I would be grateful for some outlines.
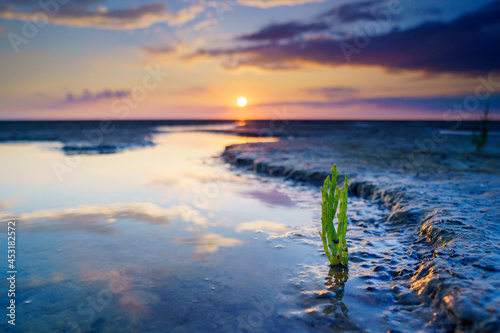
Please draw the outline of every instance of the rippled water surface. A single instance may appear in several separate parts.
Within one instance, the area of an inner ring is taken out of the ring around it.
[[[154,145],[112,154],[65,155],[59,143],[7,143],[0,145],[1,170],[0,177],[0,216],[4,221],[17,220],[18,315],[17,328],[23,331],[113,332],[126,331],[178,332],[215,330],[240,332],[361,331],[378,331],[388,329],[416,330],[424,328],[433,316],[431,311],[418,306],[420,302],[405,288],[415,259],[404,243],[404,230],[389,230],[380,223],[388,216],[384,210],[359,198],[350,198],[349,215],[350,269],[330,269],[322,252],[319,235],[319,189],[252,175],[229,167],[218,158],[227,145],[261,140],[212,133],[176,131],[155,136]]]

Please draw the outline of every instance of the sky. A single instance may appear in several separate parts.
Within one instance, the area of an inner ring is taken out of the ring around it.
[[[500,1],[482,0],[467,1],[445,0],[218,0],[1,0],[0,8],[0,120],[209,119],[391,119],[477,120],[488,103],[493,117],[500,120]],[[236,101],[241,95],[247,99],[247,105],[241,108]]]

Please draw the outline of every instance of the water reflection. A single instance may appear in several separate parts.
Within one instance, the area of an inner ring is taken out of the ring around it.
[[[206,121],[202,122],[185,120],[175,121],[168,120],[158,121],[114,121],[110,122],[94,121],[71,121],[49,122],[44,121],[0,122],[0,143],[7,142],[57,142],[61,144],[59,148],[65,155],[88,155],[113,154],[125,151],[150,147],[155,147],[157,135],[163,132],[176,132],[210,130],[219,131],[232,129],[236,124],[232,121]]]
[[[205,217],[195,209],[187,206],[173,206],[168,208],[164,208],[152,203],[115,203],[101,206],[93,205],[51,210],[40,210],[29,213],[25,213],[18,216],[6,215],[10,219],[14,219],[22,222],[24,227],[37,231],[48,231],[81,230],[94,233],[110,233],[114,232],[114,223],[119,220],[132,219],[137,221],[146,222],[157,225],[168,226],[175,219],[182,219],[183,221],[192,223],[200,227],[207,227],[207,221]]]
[[[348,268],[340,266],[332,266],[329,271],[328,275],[325,279],[325,285],[329,291],[328,298],[331,304],[324,309],[323,313],[328,316],[333,316],[335,320],[343,325],[349,323],[350,319],[348,315],[349,310],[343,301],[345,289],[345,285],[349,277],[349,273]]]
[[[261,183],[253,179],[233,175],[226,166],[211,157],[220,155],[226,145],[262,140],[206,133],[170,133],[155,136],[155,148],[127,151],[123,153],[80,157],[82,162],[59,182],[51,166],[53,162],[65,164],[68,158],[58,150],[45,148],[37,144],[0,144],[1,167],[0,180],[0,220],[18,220],[20,238],[19,263],[24,275],[19,281],[20,311],[26,319],[20,325],[21,331],[64,331],[65,327],[76,327],[84,331],[123,331],[123,327],[130,327],[132,331],[204,331],[210,326],[219,331],[235,331],[235,317],[254,311],[254,303],[269,299],[268,290],[281,290],[286,283],[276,264],[286,261],[291,270],[308,252],[298,244],[287,244],[287,251],[275,251],[274,243],[252,233],[256,231],[280,235],[311,220],[311,213],[287,202],[287,198],[263,189]],[[266,331],[285,325],[285,321],[273,315],[272,321],[261,328]],[[207,209],[196,206],[199,195],[206,199]],[[283,302],[278,308],[284,309],[291,304]]]
[[[48,284],[56,284],[63,281],[67,280],[67,278],[63,273],[59,272],[55,272],[51,275],[47,275],[42,278],[36,277],[37,276],[30,277],[27,281],[26,285],[30,288],[42,286]]]
[[[249,231],[259,232],[263,232],[269,234],[269,235],[284,234],[292,230],[283,224],[277,222],[262,220],[253,221],[242,223],[236,228],[236,232]]]
[[[19,201],[19,199],[15,199],[12,198],[8,199],[0,201],[0,211],[9,209],[10,208],[16,205]]]
[[[296,206],[295,202],[290,199],[287,195],[280,193],[275,190],[255,190],[243,192],[244,195],[249,197],[254,198],[269,206],[288,207],[294,207]]]
[[[218,251],[219,247],[232,247],[237,246],[243,244],[241,240],[234,238],[225,237],[219,234],[215,233],[208,233],[198,237],[185,239],[178,238],[173,241],[176,243],[182,243],[191,244],[196,247],[196,252],[199,254],[214,253]]]

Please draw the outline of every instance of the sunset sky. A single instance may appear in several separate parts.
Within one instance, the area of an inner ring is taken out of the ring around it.
[[[451,0],[352,1],[338,0],[168,0],[1,0],[0,6],[0,119],[266,119],[285,116],[291,119],[427,119],[446,120],[451,110],[463,108],[470,119],[477,119],[488,99],[493,113],[498,119],[500,112],[500,2],[488,0],[461,1]],[[240,108],[236,101],[243,95],[249,103]]]

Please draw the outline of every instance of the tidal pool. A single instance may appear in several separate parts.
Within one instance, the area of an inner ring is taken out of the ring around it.
[[[228,166],[219,157],[227,145],[272,139],[256,139],[204,132],[190,131],[177,130],[155,135],[154,145],[110,154],[66,155],[58,142],[5,143],[0,145],[0,218],[4,221],[15,220],[17,224],[17,307],[16,328],[21,331],[63,332],[182,332],[205,331],[244,332],[375,331],[391,329],[412,330],[430,325],[433,312],[419,307],[419,302],[406,288],[414,259],[406,250],[401,233],[388,232],[380,222],[388,215],[384,210],[359,198],[350,198],[349,217],[350,269],[330,269],[321,250],[319,230],[319,188],[254,175]],[[395,296],[407,298],[398,304]],[[6,248],[6,237],[2,237],[2,248]],[[2,271],[7,271],[6,262],[2,262]],[[2,325],[5,330],[8,325],[4,318]]]

